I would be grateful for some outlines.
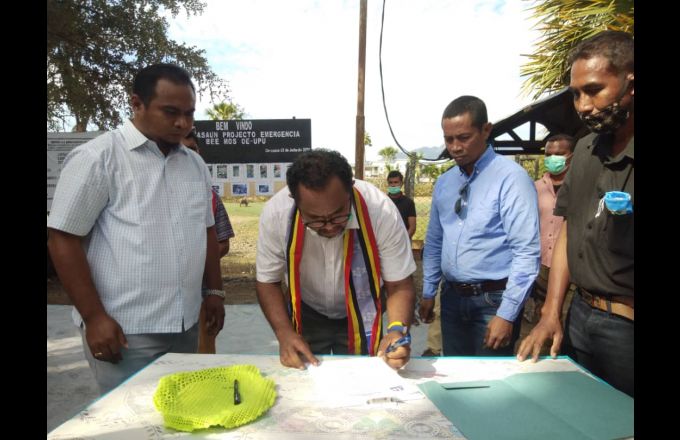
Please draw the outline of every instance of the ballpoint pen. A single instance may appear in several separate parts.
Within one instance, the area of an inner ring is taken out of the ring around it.
[[[389,345],[387,349],[386,348],[386,353],[389,353],[397,349],[398,347],[412,343],[411,342],[411,338],[410,334],[406,334],[393,343]]]
[[[236,379],[234,379],[234,405],[237,405],[241,403],[241,398],[238,385],[238,380]]]

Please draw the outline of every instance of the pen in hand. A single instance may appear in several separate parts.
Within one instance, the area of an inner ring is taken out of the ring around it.
[[[396,350],[399,346],[407,345],[411,343],[411,338],[410,334],[406,334],[393,343],[389,345],[387,349],[386,348],[386,353],[389,353]]]
[[[234,379],[234,405],[237,405],[241,403],[241,397],[239,392],[238,381],[237,379]]]

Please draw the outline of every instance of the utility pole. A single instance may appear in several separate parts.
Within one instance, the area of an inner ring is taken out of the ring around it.
[[[364,179],[364,138],[365,128],[364,105],[365,69],[366,49],[366,27],[367,5],[367,0],[360,0],[360,15],[359,38],[358,82],[357,110],[356,123],[355,164],[355,177],[359,179]]]

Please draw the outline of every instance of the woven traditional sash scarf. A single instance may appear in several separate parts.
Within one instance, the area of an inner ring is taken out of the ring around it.
[[[376,355],[381,338],[382,328],[382,312],[380,298],[380,265],[378,249],[365,201],[359,192],[353,188],[353,199],[359,225],[359,229],[345,229],[343,237],[344,284],[348,327],[348,353]],[[291,216],[288,238],[287,263],[290,296],[289,309],[293,326],[298,334],[302,334],[302,324],[300,280],[300,263],[302,256],[305,229],[298,209],[294,207]]]

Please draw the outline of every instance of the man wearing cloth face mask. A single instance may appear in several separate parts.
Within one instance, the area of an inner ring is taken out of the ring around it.
[[[538,277],[534,283],[531,297],[525,305],[524,317],[529,323],[537,322],[540,317],[540,312],[545,300],[547,289],[548,279],[553,250],[563,221],[562,217],[553,214],[557,198],[557,193],[566,175],[572,156],[576,141],[573,137],[565,134],[555,134],[546,140],[544,165],[547,171],[542,177],[534,182],[537,189],[540,220],[541,248],[541,263]],[[574,286],[571,284],[563,309],[563,316],[571,300]]]
[[[416,230],[416,210],[414,201],[402,193],[401,188],[403,185],[403,176],[399,170],[393,170],[388,173],[387,180],[388,185],[387,192],[390,198],[395,204],[400,213],[408,232],[409,238],[412,238]]]
[[[570,87],[574,95],[575,110],[593,133],[580,140],[576,146],[571,167],[560,190],[554,214],[566,217],[553,253],[547,296],[540,321],[519,347],[518,358],[521,362],[530,354],[535,362],[543,342],[552,338],[551,355],[556,356],[564,339],[565,353],[619,390],[634,397],[634,117],[634,48],[632,35],[623,32],[605,31],[580,43],[570,55],[571,76]],[[560,312],[570,278],[577,288],[563,331],[560,321]]]

